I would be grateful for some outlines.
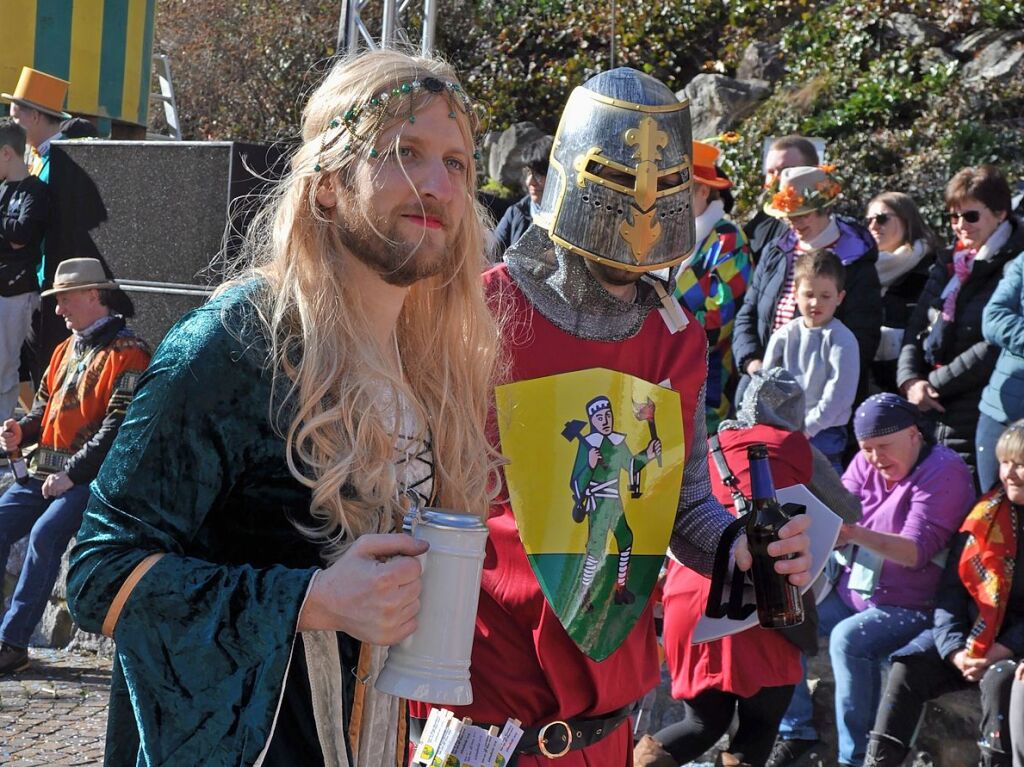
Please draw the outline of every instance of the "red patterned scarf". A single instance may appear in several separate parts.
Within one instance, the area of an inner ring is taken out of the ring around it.
[[[1004,488],[1000,487],[982,497],[968,515],[960,529],[969,534],[958,566],[959,577],[978,607],[978,614],[966,643],[967,655],[974,658],[984,657],[993,644],[1003,621],[1012,584],[1017,548],[1017,510],[1006,497]]]

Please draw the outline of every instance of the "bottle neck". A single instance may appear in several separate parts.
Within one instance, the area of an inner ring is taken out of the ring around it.
[[[751,496],[752,500],[768,499],[775,498],[776,494],[768,460],[767,458],[756,458],[750,460],[749,465],[751,488]]]

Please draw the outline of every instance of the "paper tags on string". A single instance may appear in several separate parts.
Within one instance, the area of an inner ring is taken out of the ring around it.
[[[654,288],[662,305],[658,310],[671,335],[679,332],[687,327],[688,321],[677,299],[665,289],[659,281],[653,281]]]
[[[431,710],[424,726],[420,742],[413,757],[412,763],[434,767],[504,767],[510,759],[523,733],[518,720],[509,719],[499,734],[497,727],[492,727],[488,730],[473,725],[470,719],[458,720],[450,710],[436,708]]]

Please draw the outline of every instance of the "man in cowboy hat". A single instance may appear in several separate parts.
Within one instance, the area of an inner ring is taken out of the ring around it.
[[[4,571],[11,544],[29,534],[29,550],[11,604],[0,625],[0,676],[28,668],[27,645],[48,601],[65,547],[78,530],[89,495],[89,484],[96,475],[119,428],[138,379],[150,360],[148,345],[125,326],[125,314],[132,315],[130,302],[95,258],[68,259],[58,267],[53,287],[42,294],[56,296],[57,312],[73,335],[56,348],[29,413],[19,420],[7,419],[0,434],[0,450],[10,452],[30,444],[38,445],[29,458],[29,476],[24,484],[14,484],[0,498],[0,572]]]

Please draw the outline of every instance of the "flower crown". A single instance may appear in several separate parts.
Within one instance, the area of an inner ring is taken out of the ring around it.
[[[407,120],[411,123],[416,122],[411,95],[418,91],[444,95],[449,103],[449,118],[455,120],[457,107],[473,121],[475,116],[474,103],[459,84],[429,76],[399,84],[347,109],[344,113],[331,119],[323,135],[314,171],[320,173],[323,169],[322,156],[326,149],[345,136],[346,142],[343,147],[343,152],[348,153],[358,146],[373,143],[385,123],[391,116],[388,110],[389,105],[397,99],[407,98],[408,110]],[[370,157],[377,157],[379,153],[372,145],[368,153]],[[474,151],[474,160],[480,160],[480,151]],[[365,126],[359,130],[361,122]]]
[[[764,186],[771,207],[785,213],[791,213],[803,208],[820,209],[830,204],[838,197],[842,190],[842,186],[834,178],[836,167],[830,164],[821,164],[816,166],[826,174],[826,178],[810,189],[803,190],[803,194],[792,186],[780,187],[781,178],[779,173],[771,173]]]

